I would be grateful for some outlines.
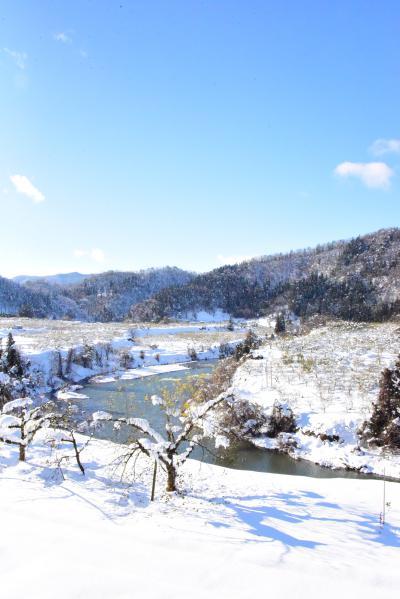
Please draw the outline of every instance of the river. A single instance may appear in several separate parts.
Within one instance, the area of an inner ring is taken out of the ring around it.
[[[152,402],[148,399],[150,395],[159,394],[163,388],[172,389],[176,382],[190,377],[210,374],[215,365],[215,361],[198,361],[187,364],[187,369],[126,380],[119,379],[105,383],[89,382],[82,391],[88,397],[80,403],[83,415],[100,410],[109,412],[116,417],[137,417],[146,418],[156,430],[163,431],[164,420],[162,412],[158,406],[153,406]],[[220,449],[216,450],[210,445],[213,453],[196,448],[191,457],[195,459],[235,469],[256,471],[323,478],[343,477],[350,478],[359,478],[364,475],[344,470],[332,470],[324,468],[306,460],[296,460],[285,454],[276,453],[255,447],[249,443],[231,445],[228,449]],[[128,431],[123,428],[116,432],[112,426],[107,424],[95,432],[96,436],[124,444],[128,439]]]

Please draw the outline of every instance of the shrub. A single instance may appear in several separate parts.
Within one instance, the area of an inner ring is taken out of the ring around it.
[[[221,406],[219,410],[219,425],[227,437],[239,440],[244,440],[259,435],[262,429],[267,424],[267,418],[261,407],[242,399],[234,399],[234,400]]]
[[[232,319],[230,316],[227,326],[227,330],[230,331],[234,331],[234,324]]]
[[[198,358],[197,352],[196,351],[194,347],[190,348],[188,348],[187,352],[189,357],[192,361],[196,361]]]
[[[134,359],[132,355],[127,351],[123,351],[120,355],[120,364],[122,368],[126,369],[131,368],[133,367]]]
[[[266,433],[268,437],[275,438],[281,433],[292,433],[297,430],[295,417],[291,409],[283,405],[276,402],[273,407],[271,414],[268,418],[267,423]]]
[[[249,330],[244,340],[236,346],[234,353],[235,358],[238,362],[243,356],[250,354],[252,350],[260,348],[261,343],[261,339],[251,330]]]
[[[219,347],[219,358],[222,359],[229,357],[233,355],[235,350],[233,348],[230,344],[226,343],[221,343]]]

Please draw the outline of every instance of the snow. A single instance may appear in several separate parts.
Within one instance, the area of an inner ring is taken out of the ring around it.
[[[17,398],[17,399],[9,401],[10,402],[5,403],[2,409],[2,413],[7,413],[11,412],[16,409],[21,408],[25,408],[29,406],[33,403],[31,399],[29,398]]]
[[[50,391],[62,387],[65,383],[59,375],[60,363],[65,378],[72,382],[79,382],[94,377],[103,377],[95,382],[109,382],[118,378],[130,379],[182,369],[182,363],[192,361],[191,350],[195,352],[199,360],[215,359],[219,357],[219,349],[221,342],[234,346],[242,340],[247,331],[247,325],[237,326],[234,331],[228,331],[225,323],[217,323],[207,326],[194,323],[134,327],[123,323],[89,323],[22,318],[0,318],[0,339],[12,332],[17,347],[25,360],[30,362],[30,370],[38,379],[42,391]],[[82,353],[88,345],[93,349],[94,358],[89,366],[75,361],[76,356]],[[74,351],[74,358],[67,373],[69,349]],[[133,364],[124,364],[125,357]]]
[[[66,390],[61,390],[56,393],[57,400],[58,399],[67,401],[70,400],[76,400],[87,399],[88,397],[87,395],[80,393],[78,393],[67,388]]]
[[[377,399],[379,381],[383,368],[393,366],[399,350],[398,323],[374,324],[332,323],[326,326],[318,328],[305,335],[277,338],[260,348],[255,354],[264,358],[260,360],[248,360],[236,371],[233,381],[234,396],[261,405],[268,414],[276,402],[292,409],[300,430],[296,433],[275,439],[261,438],[253,440],[255,445],[269,449],[282,449],[289,452],[293,457],[306,459],[331,468],[347,468],[400,479],[400,456],[381,449],[371,449],[359,446],[360,442],[357,432],[370,414],[373,402]],[[337,436],[339,441],[331,440]]]
[[[63,462],[64,481],[56,466],[49,466],[54,450],[38,442],[28,449],[28,463],[16,462],[16,448],[8,445],[0,455],[0,513],[4,515],[0,540],[1,568],[1,595],[10,599],[89,599],[145,597],[149,599],[165,597],[202,599],[208,597],[239,599],[269,595],[284,598],[334,599],[338,597],[397,598],[400,581],[398,564],[400,543],[400,484],[386,482],[387,513],[385,526],[380,527],[379,516],[382,510],[383,482],[375,480],[325,479],[236,471],[189,460],[183,468],[182,486],[186,494],[165,496],[161,475],[156,483],[156,502],[149,503],[152,467],[145,459],[135,464],[137,479],[130,485],[120,480],[114,461],[121,448],[111,443],[92,439],[81,455],[87,474],[82,476],[73,462]]]
[[[228,313],[220,309],[217,309],[213,312],[209,312],[205,310],[200,310],[196,312],[188,312],[182,320],[186,320],[193,321],[211,323],[216,323],[225,321],[229,321],[230,316]]]

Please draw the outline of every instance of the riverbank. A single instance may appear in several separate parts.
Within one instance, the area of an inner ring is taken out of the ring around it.
[[[63,467],[64,481],[56,467],[48,466],[55,452],[37,442],[30,447],[27,464],[17,463],[15,448],[7,446],[0,459],[0,513],[5,514],[0,541],[2,560],[1,591],[10,599],[27,596],[31,599],[100,599],[108,597],[119,599],[140,595],[150,598],[162,596],[169,598],[217,596],[222,598],[245,599],[267,593],[286,598],[332,598],[362,595],[366,599],[397,597],[400,580],[398,557],[400,545],[400,485],[386,482],[386,525],[380,526],[384,483],[375,480],[321,479],[236,471],[188,460],[180,483],[186,494],[165,496],[161,476],[158,480],[155,503],[149,503],[151,472],[144,461],[136,465],[136,481],[131,485],[121,482],[114,461],[119,450],[114,444],[93,439],[81,455],[87,474],[82,477],[72,460]]]
[[[126,323],[88,323],[20,318],[0,318],[0,337],[5,338],[11,331],[17,347],[28,366],[28,372],[32,378],[39,393],[48,393],[64,387],[68,383],[79,383],[97,375],[134,376],[136,371],[140,377],[151,371],[156,372],[170,365],[175,365],[196,360],[207,360],[219,358],[221,344],[226,344],[233,347],[242,340],[247,330],[246,325],[236,327],[234,331],[227,330],[226,323],[175,323],[164,325],[135,327]]]
[[[399,352],[400,342],[398,323],[371,324],[359,323],[334,322],[299,336],[282,336],[266,344],[255,353],[259,360],[249,360],[239,367],[233,379],[233,390],[235,397],[259,404],[268,415],[276,403],[293,412],[297,429],[295,433],[284,433],[273,439],[263,436],[251,440],[257,447],[282,451],[296,458],[305,459],[329,468],[349,469],[363,473],[400,479],[400,453],[363,446],[358,431],[370,416],[373,402],[377,400],[382,369],[393,366]]]

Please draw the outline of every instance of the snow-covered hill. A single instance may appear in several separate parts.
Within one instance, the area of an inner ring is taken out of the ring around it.
[[[319,314],[357,321],[384,321],[400,313],[400,229],[386,229],[345,242],[341,241],[285,254],[260,257],[240,264],[223,266],[210,272],[198,275],[172,267],[150,269],[137,272],[109,272],[85,277],[80,283],[68,284],[70,277],[83,277],[77,273],[48,279],[24,280],[24,286],[0,278],[0,312],[11,314],[30,313],[35,316],[82,319],[93,321],[108,321],[130,319],[136,321],[158,321],[168,318],[192,320],[199,314],[208,314],[210,319],[222,314],[240,318],[253,318],[281,310],[287,310],[305,318]]]
[[[0,315],[12,315],[72,319],[95,321],[120,321],[129,317],[132,305],[144,300],[166,287],[183,285],[192,279],[193,274],[173,267],[166,267],[135,272],[110,272],[88,276],[71,273],[72,279],[78,275],[80,282],[72,284],[67,282],[70,275],[52,277],[50,281],[45,278],[30,278],[26,280],[20,279],[23,284],[0,277]]]
[[[384,320],[400,312],[400,229],[386,229],[346,242],[342,241],[290,253],[258,258],[235,265],[224,266],[207,273],[199,275],[183,286],[163,289],[147,300],[133,307],[132,314],[138,320],[155,320],[165,317],[181,317],[201,311],[213,312],[221,310],[235,317],[252,318],[285,307],[301,316],[311,316],[315,314],[324,314],[352,320]]]

